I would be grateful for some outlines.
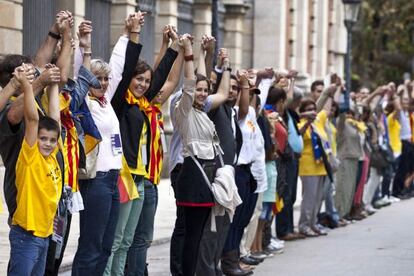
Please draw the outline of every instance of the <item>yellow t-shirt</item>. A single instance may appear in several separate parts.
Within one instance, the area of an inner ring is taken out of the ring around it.
[[[53,233],[53,223],[62,189],[62,182],[61,171],[56,156],[58,148],[48,157],[43,157],[40,152],[37,143],[31,148],[24,138],[16,165],[17,208],[13,216],[12,224],[17,225],[29,231],[33,231],[34,236],[45,238],[49,236]]]
[[[130,172],[133,174],[143,176],[147,176],[146,165],[148,161],[147,158],[147,124],[145,123],[144,122],[143,126],[139,143],[138,156],[137,164],[137,168],[130,168]],[[143,155],[145,155],[144,159]]]
[[[299,176],[313,176],[326,175],[327,173],[324,165],[322,161],[316,162],[314,156],[312,143],[311,138],[311,132],[309,127],[303,135],[303,141],[304,145],[301,157],[299,163]],[[326,111],[322,110],[323,111],[319,112],[313,124],[315,130],[323,141],[327,141],[328,139],[327,134],[325,130],[325,126],[328,117]],[[306,119],[302,119],[298,125],[299,129],[306,123]]]
[[[394,117],[395,112],[393,112],[387,116],[388,132],[389,139],[390,145],[392,149],[395,156],[399,156],[401,154],[402,148],[402,142],[401,144],[400,134],[401,126],[398,120],[397,121]]]
[[[332,153],[336,158],[337,154],[337,142],[336,144],[337,131],[336,127],[330,120],[328,123],[328,127],[329,127],[332,133],[332,137],[331,144]]]

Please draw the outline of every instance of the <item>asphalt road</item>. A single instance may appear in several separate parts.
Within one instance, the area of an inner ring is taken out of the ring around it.
[[[268,259],[256,268],[254,275],[309,276],[307,275],[328,276],[340,275],[367,276],[414,275],[414,199],[394,204],[381,210],[372,216],[362,221],[347,226],[347,227],[335,230],[329,232],[328,236],[286,243],[285,252]],[[150,275],[160,276],[169,275],[169,242],[161,245],[151,247],[148,255]]]

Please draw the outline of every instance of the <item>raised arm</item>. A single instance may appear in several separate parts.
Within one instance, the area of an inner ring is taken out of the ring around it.
[[[213,61],[215,50],[216,40],[214,37],[210,36],[208,36],[207,44],[204,47],[206,51],[205,60],[206,76],[209,80],[210,79],[213,68]]]
[[[198,61],[199,63],[197,69],[197,73],[204,76],[208,78],[210,78],[212,67],[212,58],[214,50],[215,38],[211,36],[205,35],[203,35],[202,40],[201,38],[199,57]],[[207,68],[207,64],[208,66],[210,68]]]
[[[337,84],[331,84],[329,87],[325,88],[321,95],[318,99],[316,103],[316,112],[318,113],[323,109],[327,110],[328,111],[330,110],[331,102],[328,100],[333,97],[334,93],[336,92],[338,88],[336,85]]]
[[[34,80],[31,86],[34,94],[36,96],[47,86],[52,83],[60,80],[60,71],[58,67],[53,68],[45,69],[38,78]],[[23,119],[24,107],[24,95],[20,95],[11,105],[8,113],[7,114],[8,122],[12,125],[16,125],[20,123]]]
[[[69,20],[69,24],[73,26],[73,19],[72,14],[68,11],[60,11],[56,16],[56,21],[49,30],[49,32],[47,36],[39,48],[36,54],[34,62],[35,66],[42,68],[48,63],[52,60],[53,55],[54,51],[59,39],[60,39],[59,24],[66,19]]]
[[[249,97],[250,90],[248,89],[250,88],[249,83],[247,76],[247,72],[245,71],[240,71],[239,74],[239,82],[241,93],[239,101],[238,118],[238,120],[242,120],[247,116],[249,109],[250,104]]]
[[[139,11],[134,16],[130,16],[127,20],[127,24],[129,31],[129,40],[127,46],[126,52],[125,63],[122,75],[122,79],[117,88],[111,102],[117,116],[120,118],[125,110],[127,104],[125,100],[125,94],[134,75],[134,70],[137,64],[142,47],[139,43],[139,36],[141,28],[144,23],[144,15],[146,14]]]
[[[58,23],[58,25],[62,38],[61,44],[61,48],[56,64],[59,67],[61,76],[60,75],[61,83],[58,85],[62,86],[65,85],[68,80],[70,72],[71,63],[72,43],[70,19],[68,18]]]
[[[170,96],[175,90],[178,85],[180,79],[184,57],[184,51],[183,47],[179,47],[179,53],[168,76],[167,80],[161,89],[159,95],[153,99],[153,103],[154,102],[161,104],[161,105],[165,103]],[[172,29],[170,33],[171,34],[172,34],[173,43],[178,43],[178,36]]]
[[[195,85],[196,85],[196,77],[194,71],[194,63],[193,58],[186,58],[184,66],[184,78],[183,93],[180,99],[176,108],[175,117],[178,118],[180,117],[183,118],[187,115],[193,106]],[[191,40],[190,41],[191,36],[185,33],[180,39],[180,44],[183,45],[184,51],[184,55],[187,57],[193,57],[193,50]]]
[[[3,110],[6,105],[8,101],[20,88],[20,82],[16,79],[15,75],[8,83],[0,92],[0,112]],[[29,70],[25,70],[22,66],[15,68],[15,72],[18,71],[24,71],[26,75],[26,78],[31,82],[33,81],[34,77],[35,70],[32,66],[27,69]]]
[[[219,59],[221,60],[220,63],[222,66],[221,68],[223,72],[220,81],[218,88],[217,93],[213,94],[209,96],[211,99],[212,104],[211,105],[211,109],[215,109],[217,108],[222,104],[227,101],[229,93],[230,87],[230,70],[231,72],[230,66],[229,68],[230,63],[227,50],[223,48],[224,49],[220,49]]]
[[[165,25],[163,28],[162,33],[163,33],[161,47],[157,56],[156,57],[153,67],[154,71],[156,69],[161,61],[162,58],[165,54],[168,48],[170,42],[170,38],[169,33],[171,27],[177,34],[177,29],[173,26],[169,25]]]
[[[24,111],[23,109],[25,124],[25,139],[29,146],[31,147],[35,145],[37,141],[38,128],[39,116],[36,105],[35,98],[32,87],[29,81],[25,75],[25,71],[27,68],[23,63],[23,70],[18,67],[15,72],[15,76],[20,83],[21,90],[23,91],[24,103]]]
[[[152,80],[149,88],[145,95],[146,98],[151,102],[157,95],[162,88],[169,74],[175,60],[178,55],[178,47],[179,47],[177,43],[173,43],[167,50],[165,54],[159,64],[157,68],[154,72]]]
[[[286,104],[290,104],[289,103],[293,98],[295,82],[296,78],[298,74],[299,73],[295,70],[289,70],[288,75],[287,73],[287,78],[290,80],[289,83],[287,94],[287,99]]]
[[[48,86],[47,90],[48,96],[48,100],[49,104],[48,109],[48,116],[55,120],[60,124],[60,116],[59,95],[59,91],[58,82],[55,82]],[[47,64],[45,68],[52,68],[57,66],[51,64]]]

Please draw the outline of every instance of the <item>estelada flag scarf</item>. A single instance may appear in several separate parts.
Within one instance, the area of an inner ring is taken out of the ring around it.
[[[150,123],[149,128],[151,134],[149,143],[150,143],[150,147],[149,164],[147,173],[146,178],[150,180],[154,184],[158,184],[160,180],[163,158],[163,154],[161,133],[163,126],[162,114],[159,106],[151,104],[146,97],[142,96],[143,97],[136,98],[128,88],[126,95],[126,101],[130,104],[136,104],[142,112],[144,112]]]

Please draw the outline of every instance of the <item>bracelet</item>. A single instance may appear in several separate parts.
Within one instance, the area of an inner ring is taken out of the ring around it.
[[[187,55],[189,56],[184,56],[184,60],[187,61],[193,61],[194,59],[193,55]]]
[[[131,34],[134,34],[132,33],[136,34],[140,34],[140,31],[130,31]]]
[[[91,56],[92,54],[92,52],[84,52],[83,55],[86,56]]]
[[[250,89],[250,86],[243,86],[240,88],[245,89]]]
[[[56,34],[50,31],[48,33],[49,36],[57,40],[60,40],[61,39],[61,35],[60,34]]]

